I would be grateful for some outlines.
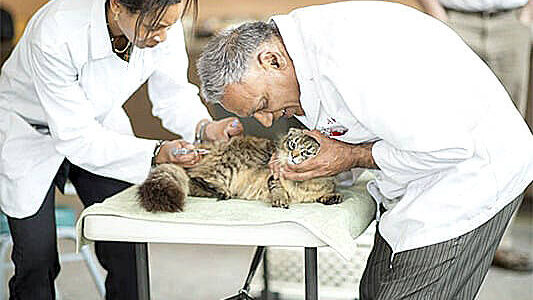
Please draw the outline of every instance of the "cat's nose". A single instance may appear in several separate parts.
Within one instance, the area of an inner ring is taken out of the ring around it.
[[[291,153],[292,157],[296,157],[300,155],[298,154],[300,154],[298,150],[292,150]]]

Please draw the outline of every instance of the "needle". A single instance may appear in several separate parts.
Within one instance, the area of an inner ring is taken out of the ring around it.
[[[175,148],[172,150],[172,154],[175,156],[180,155],[184,155],[193,153],[198,154],[208,154],[210,151],[206,149],[200,149],[202,148],[194,149],[179,148]]]

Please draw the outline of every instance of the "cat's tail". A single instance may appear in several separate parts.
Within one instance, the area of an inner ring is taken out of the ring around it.
[[[170,212],[174,212],[183,211],[186,196],[189,194],[189,178],[183,168],[174,164],[160,164],[152,170],[143,184],[141,184],[138,190],[140,205],[148,211],[155,212],[159,211]]]

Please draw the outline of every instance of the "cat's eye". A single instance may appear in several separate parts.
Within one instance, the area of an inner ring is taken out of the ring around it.
[[[287,142],[287,146],[289,150],[291,150],[295,149],[295,145],[296,146],[294,142],[292,140],[288,140]]]

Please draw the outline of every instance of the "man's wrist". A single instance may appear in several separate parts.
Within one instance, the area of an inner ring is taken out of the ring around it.
[[[359,167],[363,168],[376,169],[380,169],[376,164],[372,155],[372,149],[374,142],[370,143],[365,143],[354,145],[351,150],[352,156],[351,154],[352,160],[352,168]]]

